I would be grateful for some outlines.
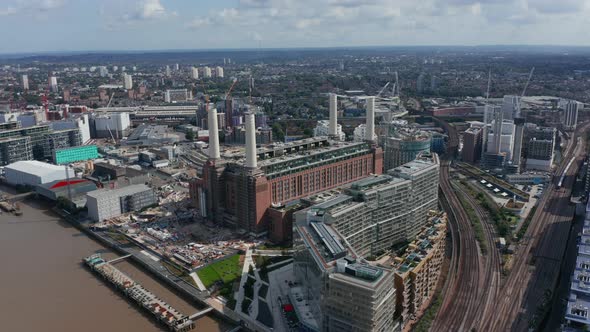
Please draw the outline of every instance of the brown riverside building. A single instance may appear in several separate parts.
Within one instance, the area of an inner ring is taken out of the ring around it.
[[[244,154],[220,154],[218,139],[210,140],[209,159],[204,166],[202,176],[191,182],[191,198],[200,211],[202,217],[219,223],[237,226],[255,236],[269,235],[270,239],[276,242],[289,241],[292,235],[291,216],[291,208],[297,205],[299,199],[343,185],[366,177],[372,174],[383,174],[383,151],[372,139],[364,142],[342,142],[329,137],[315,137],[287,143],[278,143],[256,149],[254,114],[246,114],[246,148]],[[369,96],[367,104],[367,124],[369,128],[367,136],[372,138],[374,133],[374,98]],[[332,132],[336,124],[336,97],[332,94],[330,110]],[[211,110],[209,117],[211,124],[210,132],[217,133],[216,110]]]
[[[355,181],[373,174],[381,174],[383,167],[383,153],[381,149],[366,142],[343,142],[331,140],[327,137],[316,137],[284,144],[279,144],[257,149],[258,166],[252,169],[245,166],[241,159],[236,161],[224,159],[207,162],[204,167],[203,177],[193,182],[192,195],[196,205],[200,208],[202,216],[215,221],[237,226],[246,230],[253,235],[263,235],[271,230],[270,238],[279,241],[283,241],[291,226],[282,224],[289,213],[277,213],[278,209],[283,209],[299,199]]]

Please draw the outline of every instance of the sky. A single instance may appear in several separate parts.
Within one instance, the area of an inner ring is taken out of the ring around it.
[[[296,0],[0,0],[0,53],[59,51],[126,50],[247,48],[332,47],[364,46],[447,45],[533,45],[590,45],[590,0]]]

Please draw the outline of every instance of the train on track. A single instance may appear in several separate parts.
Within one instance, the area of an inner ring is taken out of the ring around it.
[[[566,176],[568,171],[576,159],[576,158],[574,155],[568,163],[566,167],[561,175],[556,187],[557,190],[561,189],[564,180]]]

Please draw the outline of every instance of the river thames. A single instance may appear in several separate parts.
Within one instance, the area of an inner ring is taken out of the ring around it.
[[[0,305],[0,330],[13,332],[54,331],[64,332],[145,331],[167,331],[158,323],[84,267],[81,262],[82,258],[94,253],[101,253],[107,259],[118,257],[114,253],[85,235],[50,211],[47,204],[30,198],[20,203],[23,215],[18,217],[7,213],[0,214],[0,260],[3,265],[0,275],[0,291],[2,298]],[[189,315],[198,311],[199,307],[187,302],[132,264],[126,261],[115,263],[117,267],[129,275],[148,289],[180,311]],[[196,332],[215,332],[226,331],[232,327],[214,318],[206,316],[196,321]]]

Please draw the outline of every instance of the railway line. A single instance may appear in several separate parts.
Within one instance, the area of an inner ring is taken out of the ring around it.
[[[477,303],[481,298],[480,278],[483,274],[481,270],[479,250],[469,218],[462,206],[451,185],[449,177],[450,161],[446,160],[441,163],[441,177],[440,181],[441,189],[451,211],[451,217],[452,229],[457,229],[452,234],[453,251],[456,255],[456,271],[452,266],[453,273],[449,274],[444,300],[432,326],[432,331],[457,331],[468,328],[472,325],[475,318],[475,311],[478,307]]]
[[[486,258],[480,255],[472,226],[457,196],[460,191],[452,186],[449,176],[451,161],[457,153],[458,139],[456,131],[447,122],[434,118],[449,133],[449,148],[441,163],[440,185],[442,194],[441,201],[449,214],[452,245],[451,267],[443,290],[444,300],[432,326],[431,331],[521,331],[528,330],[532,322],[543,317],[535,317],[539,304],[545,301],[546,289],[551,289],[556,282],[562,257],[569,232],[569,222],[573,213],[569,203],[572,184],[583,158],[585,147],[584,141],[574,145],[574,138],[568,140],[563,160],[555,174],[554,180],[549,185],[540,201],[532,222],[514,257],[513,269],[506,281],[501,278],[501,256],[495,248],[495,230],[491,223],[483,221],[485,241],[491,249]],[[486,214],[473,199],[466,195],[467,201],[475,210],[480,220],[486,220]],[[590,130],[590,123],[579,127],[577,134]]]
[[[501,287],[501,270],[502,268],[500,252],[496,246],[496,232],[488,212],[484,210],[472,196],[459,187],[455,186],[456,191],[461,193],[466,199],[466,200],[476,213],[483,227],[485,239],[488,250],[484,263],[483,271],[484,271],[480,286],[483,291],[482,298],[477,311],[478,317],[478,321],[482,318],[490,314],[494,310],[492,305],[499,295]]]
[[[449,148],[441,163],[440,182],[443,204],[449,215],[449,220],[452,242],[452,250],[451,267],[443,290],[444,298],[440,309],[432,325],[431,331],[468,331],[477,324],[483,309],[490,306],[487,304],[493,302],[498,293],[500,282],[500,258],[498,253],[492,254],[485,258],[481,255],[471,222],[457,195],[457,191],[450,182],[450,168],[451,160],[456,155],[458,146],[458,137],[456,131],[444,121],[437,120],[445,129],[449,135]],[[490,248],[493,248],[494,239],[493,226],[485,223],[486,242]],[[484,220],[484,212],[480,209],[476,209],[480,220]]]
[[[551,291],[556,283],[569,232],[573,210],[569,203],[569,199],[574,181],[580,165],[583,160],[586,147],[584,141],[580,141],[574,146],[575,135],[568,144],[562,162],[555,173],[554,179],[546,189],[546,193],[538,204],[538,208],[522,242],[515,253],[513,267],[499,295],[498,300],[491,304],[492,310],[487,310],[487,314],[481,319],[478,330],[483,331],[521,331],[537,327],[539,322],[543,317],[537,317],[536,313],[546,300],[547,290]],[[590,124],[586,124],[578,128],[577,134],[584,133],[590,128]],[[562,187],[557,187],[561,181]]]

